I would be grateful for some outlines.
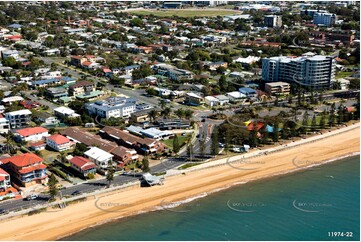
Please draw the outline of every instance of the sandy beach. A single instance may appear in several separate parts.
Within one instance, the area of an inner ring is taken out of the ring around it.
[[[110,221],[114,219],[132,215],[158,208],[163,204],[187,199],[201,194],[210,192],[244,182],[247,182],[285,173],[294,172],[310,165],[318,164],[354,153],[359,152],[360,148],[360,129],[358,125],[358,128],[310,143],[270,154],[252,158],[252,162],[248,164],[233,163],[232,165],[222,165],[178,175],[167,177],[163,186],[146,187],[134,186],[108,194],[90,197],[87,201],[71,205],[62,210],[51,212],[44,212],[36,215],[19,217],[0,222],[1,229],[0,236],[2,240],[55,240],[67,235],[78,232],[90,226]]]

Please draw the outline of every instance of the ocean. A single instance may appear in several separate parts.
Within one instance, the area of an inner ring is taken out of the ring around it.
[[[161,206],[163,210],[142,214],[132,217],[117,220],[117,221],[86,229],[62,240],[179,240],[281,240],[285,241],[300,240],[360,240],[360,157],[347,158],[297,173],[271,178],[242,185],[238,185],[180,205],[176,207],[164,200]]]

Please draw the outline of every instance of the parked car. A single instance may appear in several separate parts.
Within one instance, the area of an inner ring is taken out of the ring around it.
[[[75,191],[70,195],[76,196],[74,195],[80,195],[83,193],[81,191],[77,190]]]
[[[31,201],[29,200],[34,200],[38,198],[38,195],[34,194],[32,194],[28,196],[27,195],[26,200]]]

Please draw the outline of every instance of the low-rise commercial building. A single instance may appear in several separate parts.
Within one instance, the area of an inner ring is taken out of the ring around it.
[[[268,83],[265,83],[265,92],[272,95],[288,95],[290,92],[290,84],[285,82],[272,82]]]

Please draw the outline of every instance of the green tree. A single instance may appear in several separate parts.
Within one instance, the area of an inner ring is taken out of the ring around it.
[[[161,112],[162,116],[165,118],[169,117],[169,116],[171,113],[171,108],[169,107],[165,107]]]
[[[314,131],[317,129],[317,122],[316,117],[314,114],[311,122],[311,130]]]
[[[179,139],[177,135],[175,135],[173,139],[173,151],[177,154],[179,152],[180,148]]]
[[[48,134],[54,134],[56,132],[55,128],[50,128],[48,132],[50,133]]]
[[[69,108],[73,109],[76,113],[81,114],[84,112],[84,102],[79,100],[74,100],[76,101],[71,101],[68,105]]]
[[[304,130],[307,131],[307,130],[309,126],[309,121],[308,117],[309,115],[307,111],[306,110],[303,116],[303,118],[302,125]]]
[[[219,151],[218,133],[218,130],[219,129],[215,128],[211,136],[211,154],[214,156],[218,155]]]
[[[5,66],[11,67],[15,67],[17,64],[17,62],[15,58],[13,57],[8,57],[2,60],[2,64]]]
[[[319,122],[320,129],[324,129],[325,128],[326,122],[325,112],[323,112],[321,113],[320,124]]]
[[[158,91],[157,91],[153,88],[147,88],[146,91],[147,94],[151,96],[157,96],[158,95]]]
[[[273,136],[273,140],[274,142],[278,142],[279,138],[279,122],[277,119],[274,124]]]
[[[106,179],[108,183],[107,186],[109,188],[111,184],[114,180],[114,174],[115,172],[112,162],[110,162],[109,161],[106,175]]]
[[[86,145],[82,143],[76,143],[73,153],[74,156],[83,156],[84,154],[84,152],[86,152],[88,148],[87,145]]]
[[[148,172],[150,170],[149,165],[149,161],[147,156],[145,155],[142,160],[142,171],[144,172]]]
[[[228,89],[228,83],[225,75],[222,75],[219,79],[218,83],[220,88],[221,92],[226,92]]]
[[[153,109],[154,110],[152,110],[148,112],[148,116],[152,123],[153,122],[154,122],[158,116],[158,111],[157,111]]]
[[[48,182],[47,186],[48,185],[50,197],[51,200],[55,200],[53,199],[57,196],[58,192],[58,188],[57,187],[58,181],[53,173],[52,173],[49,178]]]

